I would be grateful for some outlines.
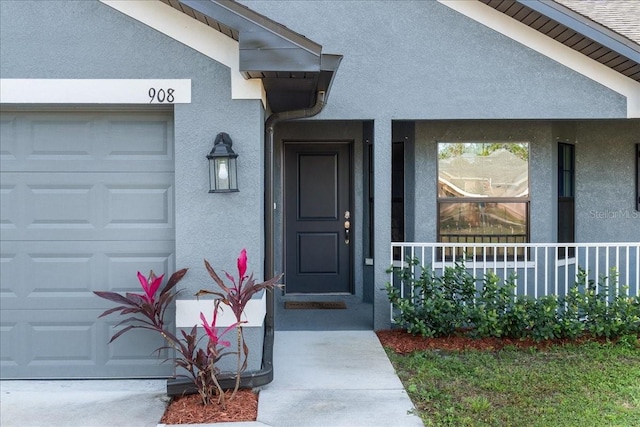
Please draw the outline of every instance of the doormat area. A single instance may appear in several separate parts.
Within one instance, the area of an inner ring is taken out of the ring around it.
[[[345,301],[332,301],[328,302],[314,301],[285,301],[285,309],[347,309]]]

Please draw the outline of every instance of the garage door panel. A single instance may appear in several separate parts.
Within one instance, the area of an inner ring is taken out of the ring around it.
[[[92,160],[93,146],[97,132],[96,125],[90,117],[74,118],[68,116],[63,119],[53,116],[41,116],[30,121],[26,127],[27,137],[22,139],[29,141],[27,145],[27,159],[32,161],[49,162],[54,161],[64,163]]]
[[[0,161],[4,166],[4,162],[16,162],[19,147],[17,137],[17,116],[3,113],[0,117]]]
[[[0,119],[0,342],[1,377],[6,378],[94,378],[161,377],[173,374],[171,364],[159,364],[167,356],[166,352],[159,358],[153,351],[164,344],[160,337],[150,331],[134,330],[107,345],[121,318],[116,315],[98,319],[99,315],[114,304],[96,296],[92,291],[142,292],[136,273],[148,274],[149,269],[161,274],[175,271],[174,168],[173,118],[171,111],[2,111]],[[176,315],[173,311],[166,314],[170,320]]]
[[[0,242],[0,303],[4,304],[5,302],[12,298],[14,299],[18,297],[19,289],[18,283],[23,283],[24,281],[21,270],[19,267],[19,260],[16,245],[12,244],[7,244],[4,242]]]
[[[61,313],[53,312],[43,312],[42,316],[48,318],[40,321],[26,321],[27,332],[38,345],[30,347],[30,351],[28,355],[29,365],[46,365],[52,362],[55,364],[66,363],[93,365],[95,357],[95,321],[79,322],[72,318],[67,321],[59,319]]]
[[[23,204],[19,199],[20,195],[17,189],[17,185],[14,183],[5,182],[4,173],[0,185],[0,231],[4,238],[5,233],[16,229],[18,225],[16,222],[19,219]]]
[[[173,131],[172,116],[170,112],[113,112],[109,113],[73,112],[4,113],[0,124],[0,159],[3,171],[45,171],[49,172],[82,171],[109,171],[134,172],[173,171],[174,160]]]
[[[173,374],[173,367],[169,364],[161,364],[170,355],[165,348],[159,355],[155,350],[164,346],[162,338],[152,331],[142,330],[131,331],[108,345],[109,340],[120,327],[115,328],[118,318],[93,320],[99,316],[102,310],[39,310],[39,319],[30,318],[27,312],[2,313],[2,357],[0,361],[3,378],[68,378],[72,377],[93,378],[116,377],[165,377]],[[5,319],[9,316],[18,321],[6,327]],[[77,322],[77,313],[91,321]],[[24,340],[25,335],[33,338],[28,341]],[[174,311],[169,315],[174,318]]]
[[[174,239],[174,208],[173,185],[174,177],[172,173],[117,174],[97,173],[4,173],[0,195],[2,240],[161,240]]]
[[[26,337],[24,323],[19,323],[12,318],[15,316],[6,316],[0,312],[0,345],[2,350],[0,353],[0,366],[2,369],[2,377],[4,378],[5,374],[5,370],[18,368],[21,355],[25,354],[25,346],[28,341],[23,338]]]
[[[139,183],[133,184],[108,184],[106,190],[109,194],[108,201],[108,214],[106,226],[112,230],[120,228],[130,230],[140,229],[147,231],[166,229],[173,229],[173,218],[171,214],[173,212],[172,187],[170,183],[164,185]]]
[[[7,266],[8,273],[3,270],[1,309],[6,310],[34,310],[45,307],[53,307],[57,309],[74,310],[80,307],[100,309],[104,310],[113,306],[110,302],[95,296],[92,291],[134,292],[139,294],[141,290],[137,277],[137,271],[142,272],[146,276],[151,269],[159,275],[175,271],[174,241],[154,242],[151,249],[148,242],[79,242],[75,241],[59,242],[3,242],[1,246],[3,266]]]
[[[171,123],[164,120],[148,117],[144,120],[138,117],[134,120],[122,117],[116,117],[107,121],[109,148],[105,154],[106,159],[112,161],[124,160],[153,161],[173,161],[173,147],[171,143],[173,139]],[[130,143],[135,140],[135,144]]]

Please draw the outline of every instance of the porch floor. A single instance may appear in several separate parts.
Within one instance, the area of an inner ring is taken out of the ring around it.
[[[363,302],[361,297],[353,295],[284,295],[277,293],[275,299],[275,329],[281,331],[298,331],[305,330],[309,331],[354,330],[373,330],[373,304]],[[346,303],[346,309],[284,309],[285,301],[329,301],[333,302],[342,301]]]

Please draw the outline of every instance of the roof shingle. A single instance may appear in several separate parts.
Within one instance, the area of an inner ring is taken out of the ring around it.
[[[640,45],[640,0],[556,0],[554,1],[600,24]]]

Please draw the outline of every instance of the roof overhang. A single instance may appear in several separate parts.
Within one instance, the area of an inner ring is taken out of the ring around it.
[[[571,48],[640,83],[640,45],[629,39],[590,19],[554,1],[544,0],[478,0],[506,15]]]
[[[272,112],[278,112],[308,108],[315,104],[317,92],[322,91],[328,94],[334,76],[343,56],[322,54],[322,46],[276,22],[232,0],[161,0],[175,9],[209,26],[235,40],[239,43],[239,69],[245,79],[261,79],[265,89],[269,106]]]

